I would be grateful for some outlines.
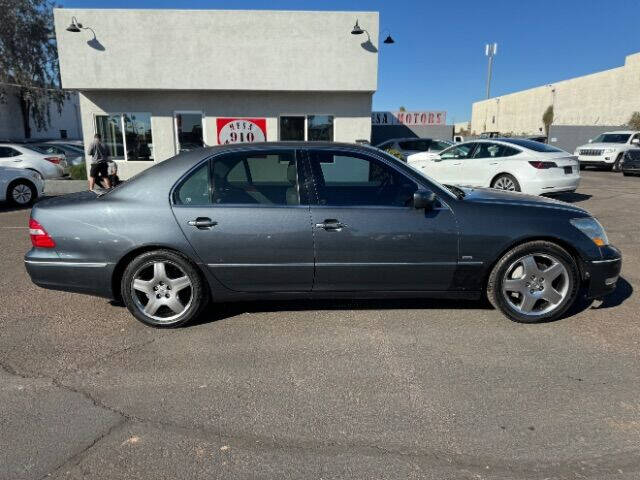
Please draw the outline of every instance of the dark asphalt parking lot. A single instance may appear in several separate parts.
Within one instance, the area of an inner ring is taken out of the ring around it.
[[[612,173],[586,171],[578,193],[563,197],[589,209],[606,226],[610,239],[624,254],[623,277],[615,294],[592,305],[581,305],[576,315],[551,323],[531,325],[513,324],[484,303],[439,301],[258,303],[222,306],[209,311],[198,325],[162,332],[141,325],[122,307],[101,299],[40,289],[30,283],[21,259],[30,246],[26,225],[29,212],[0,206],[0,479],[276,478],[579,479],[640,479],[640,300],[640,180]]]

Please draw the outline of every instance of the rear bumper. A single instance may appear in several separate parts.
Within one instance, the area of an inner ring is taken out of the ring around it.
[[[609,246],[602,248],[603,258],[586,262],[584,266],[585,274],[588,280],[587,298],[598,298],[612,293],[616,288],[617,281],[621,272],[622,262],[622,258],[620,252],[614,247]]]
[[[109,263],[91,262],[62,261],[58,258],[44,258],[37,249],[33,249],[25,255],[25,267],[33,283],[43,288],[55,290],[89,294],[109,298],[113,298],[111,281],[114,265]]]
[[[527,182],[523,190],[527,193],[538,195],[575,191],[578,187],[580,182],[580,176],[575,174],[566,175],[566,177],[556,176],[547,179],[543,178]]]

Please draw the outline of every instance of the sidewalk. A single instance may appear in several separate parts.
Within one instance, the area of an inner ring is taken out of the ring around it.
[[[85,190],[88,188],[87,180],[45,180],[45,196],[52,196],[61,195],[78,192]]]

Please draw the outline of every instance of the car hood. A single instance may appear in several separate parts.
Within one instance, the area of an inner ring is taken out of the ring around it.
[[[525,207],[531,207],[560,209],[573,212],[585,216],[591,216],[586,210],[569,203],[546,197],[530,195],[517,192],[511,192],[488,188],[461,188],[465,193],[464,202],[513,205]]]

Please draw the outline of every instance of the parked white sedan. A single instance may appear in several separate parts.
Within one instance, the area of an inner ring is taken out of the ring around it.
[[[567,152],[546,144],[524,139],[503,138],[469,141],[456,145],[439,153],[424,152],[408,156],[408,164],[443,184],[478,187],[485,187],[522,192],[535,195],[576,191],[580,181],[580,169],[576,157]]]
[[[61,177],[69,173],[69,168],[64,155],[54,154],[47,154],[32,148],[27,145],[18,143],[0,143],[0,167],[6,167],[24,169],[35,171],[44,179],[48,179]]]
[[[0,201],[7,201],[18,206],[28,206],[34,203],[36,199],[44,194],[44,182],[38,173],[29,170],[13,168],[0,167]]]

